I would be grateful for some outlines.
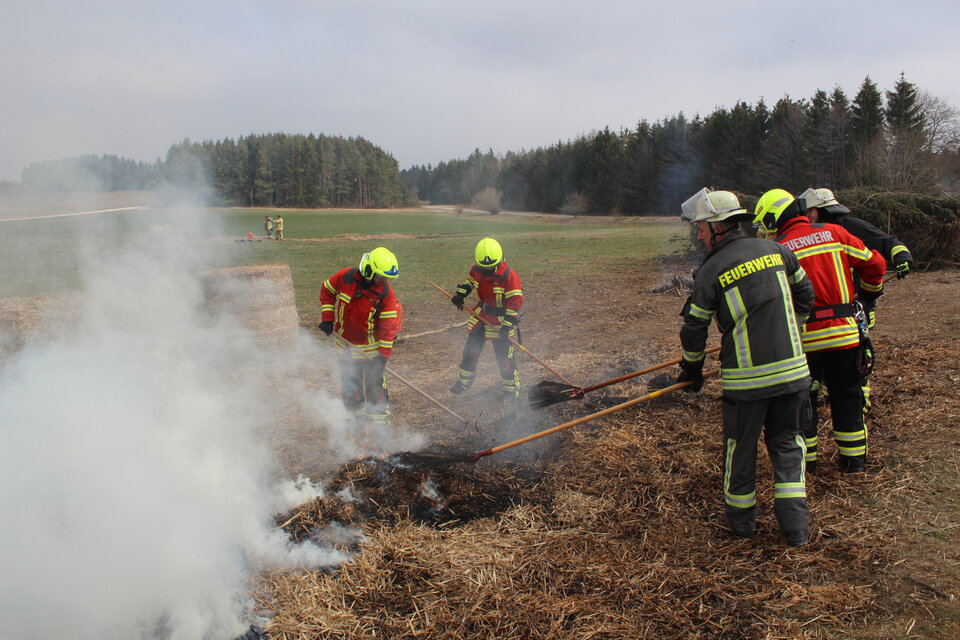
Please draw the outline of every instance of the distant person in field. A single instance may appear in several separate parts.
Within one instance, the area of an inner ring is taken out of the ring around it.
[[[476,374],[477,361],[486,340],[491,340],[501,376],[502,399],[506,402],[515,402],[519,399],[520,385],[516,363],[515,346],[509,339],[516,336],[523,302],[523,297],[519,275],[506,264],[500,244],[494,238],[483,238],[475,248],[475,263],[469,272],[467,282],[458,286],[451,302],[459,309],[463,310],[466,297],[475,289],[479,300],[471,310],[485,321],[472,316],[467,325],[468,335],[456,381],[449,391],[454,394],[460,394],[473,384]]]
[[[684,320],[680,335],[683,350],[679,382],[691,382],[687,389],[697,393],[702,387],[706,345],[710,326],[715,322],[721,333],[722,420],[723,434],[723,488],[726,522],[735,536],[754,537],[757,516],[756,473],[758,442],[762,431],[774,473],[774,510],[782,533],[790,546],[802,546],[809,540],[809,514],[805,489],[805,446],[799,416],[810,390],[810,377],[799,328],[814,304],[814,289],[794,253],[772,241],[752,238],[741,229],[740,222],[752,218],[732,192],[704,189],[683,203],[681,217],[697,227],[699,240],[709,253],[695,273],[693,291],[682,313]]]
[[[275,234],[274,238],[277,240],[283,240],[284,222],[282,215],[278,215],[274,222]]]
[[[399,276],[398,261],[394,254],[384,247],[378,247],[362,256],[358,267],[343,268],[325,281],[320,292],[321,318],[319,328],[324,334],[333,336],[337,349],[341,351],[340,361],[342,398],[345,407],[359,426],[365,426],[367,422],[389,428],[390,422],[389,400],[384,374],[387,361],[391,355],[395,337],[402,324],[402,308],[389,282]]]
[[[264,222],[263,224],[266,235],[268,239],[272,238],[273,228],[273,220],[270,216],[265,216]]]
[[[793,251],[813,285],[815,296],[814,306],[802,329],[803,345],[813,382],[802,420],[805,426],[807,473],[815,472],[818,465],[818,419],[817,402],[820,385],[828,387],[834,437],[838,452],[838,465],[842,473],[864,472],[868,446],[868,433],[864,420],[861,384],[864,380],[864,343],[856,317],[857,307],[854,303],[854,296],[869,303],[882,295],[885,261],[880,254],[867,248],[861,240],[838,225],[811,223],[801,202],[784,189],[773,189],[763,194],[756,205],[754,222],[778,243]],[[854,289],[853,272],[860,274],[859,290]]]

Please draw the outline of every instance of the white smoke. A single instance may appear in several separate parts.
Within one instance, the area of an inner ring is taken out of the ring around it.
[[[198,275],[203,250],[174,240],[189,235],[158,230],[132,246],[90,259],[76,317],[67,318],[59,339],[30,342],[1,366],[0,379],[0,636],[15,638],[232,638],[245,632],[249,577],[260,569],[330,566],[347,559],[331,545],[293,544],[274,522],[273,514],[322,494],[322,488],[307,479],[282,478],[269,443],[276,416],[295,401],[326,435],[326,444],[340,460],[352,456],[343,408],[334,389],[315,389],[298,377],[304,369],[335,368],[333,357],[302,335],[287,346],[265,346],[235,317],[207,305]],[[284,394],[268,392],[279,383]]]

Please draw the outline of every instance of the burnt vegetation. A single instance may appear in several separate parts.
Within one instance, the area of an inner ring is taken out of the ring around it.
[[[711,382],[697,395],[674,393],[551,436],[552,450],[533,461],[518,464],[494,455],[472,464],[409,464],[411,457],[361,459],[341,466],[326,486],[326,495],[281,516],[277,522],[298,539],[328,540],[330,528],[348,525],[363,533],[340,545],[354,553],[352,560],[333,570],[279,572],[260,576],[256,592],[263,612],[272,620],[264,631],[273,638],[836,638],[863,631],[864,637],[888,637],[907,628],[929,637],[953,637],[958,625],[951,585],[956,578],[955,494],[935,478],[956,447],[960,404],[953,390],[960,373],[952,353],[959,347],[955,306],[928,312],[943,288],[957,285],[956,273],[919,274],[909,287],[890,286],[886,324],[874,338],[881,361],[874,375],[869,472],[858,477],[843,476],[836,467],[828,412],[821,408],[821,469],[808,483],[813,538],[802,550],[785,546],[772,512],[773,474],[761,445],[758,472],[759,527],[756,540],[733,539],[722,524],[718,388]],[[556,404],[540,413],[539,430],[604,408],[604,397]],[[674,344],[651,343],[618,352],[621,364],[638,367],[674,356]],[[614,388],[633,398],[649,390],[650,378]],[[585,359],[583,368],[566,372],[579,380],[603,376]],[[642,304],[674,306],[675,298],[668,290],[658,298],[648,293]],[[459,433],[426,425],[439,441]],[[930,361],[941,363],[936,374],[927,366]],[[424,484],[439,490],[427,496]]]

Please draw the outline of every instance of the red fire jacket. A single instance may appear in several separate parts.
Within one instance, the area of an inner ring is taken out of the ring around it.
[[[784,224],[775,240],[794,252],[807,276],[812,282],[815,294],[814,307],[804,327],[802,336],[805,352],[848,349],[859,345],[859,334],[851,303],[856,295],[851,269],[860,275],[862,292],[876,296],[882,291],[882,279],[887,266],[879,252],[868,250],[861,240],[838,225],[830,224],[811,224],[807,216],[797,216]]]
[[[380,354],[390,358],[395,337],[402,320],[402,309],[388,283],[378,286],[363,281],[356,268],[343,268],[324,282],[320,293],[321,321],[334,321],[334,338],[338,348],[342,350],[351,345],[358,347],[352,350],[354,359],[368,359]],[[361,283],[370,285],[366,289]]]
[[[475,264],[469,272],[469,283],[476,291],[480,302],[473,308],[474,312],[479,313],[483,319],[490,323],[495,327],[499,326],[504,317],[516,318],[523,304],[523,298],[520,279],[519,275],[507,265],[505,261],[501,261],[493,273],[486,273]],[[478,321],[472,317],[468,323],[468,329],[472,329]]]

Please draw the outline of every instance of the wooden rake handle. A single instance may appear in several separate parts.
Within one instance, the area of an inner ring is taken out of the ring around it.
[[[692,384],[692,380],[675,384],[609,408],[577,419],[496,447],[474,454],[473,461],[476,461],[484,457],[569,428],[647,401]],[[718,368],[703,374],[704,380],[713,377],[720,373]]]
[[[639,371],[624,375],[614,379],[603,382],[584,388],[580,392],[581,394],[592,391],[633,378],[648,373],[674,365],[682,363],[682,357],[651,366]],[[705,350],[705,354],[710,354],[720,350],[721,346],[715,346]]]
[[[442,404],[417,386],[386,366],[385,371],[393,376],[412,389],[417,392],[432,403],[454,417],[461,422],[467,425],[472,423]]]
[[[508,340],[523,351],[532,358],[567,384],[573,387],[580,388],[565,377],[545,362],[532,353],[525,347],[513,338],[508,336]],[[471,315],[478,320],[488,325],[495,326],[480,315],[476,313],[464,306],[463,310],[467,311]],[[453,296],[431,280],[430,284],[439,291],[452,300]]]

